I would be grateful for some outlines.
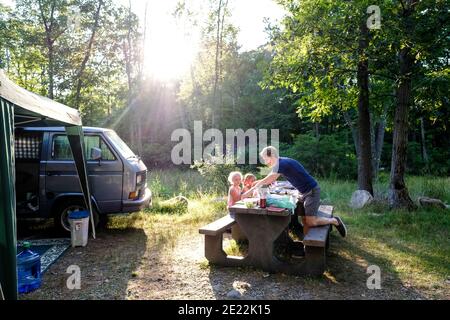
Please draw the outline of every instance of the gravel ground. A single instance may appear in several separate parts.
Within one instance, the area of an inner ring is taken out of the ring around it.
[[[204,242],[201,235],[179,240],[170,257],[166,257],[159,270],[159,282],[155,285],[153,281],[148,281],[149,274],[145,274],[145,266],[142,275],[132,280],[129,287],[132,292],[137,292],[138,298],[151,299],[225,299],[229,298],[254,299],[383,299],[424,299],[421,295],[413,290],[403,286],[391,276],[384,278],[390,282],[381,290],[367,290],[366,281],[368,276],[363,269],[349,270],[343,274],[335,275],[342,279],[337,280],[329,270],[326,275],[319,279],[298,277],[281,274],[271,274],[251,268],[234,268],[208,267],[203,255]],[[331,253],[329,262],[331,269],[340,263],[339,259]]]
[[[90,240],[86,248],[71,248],[44,274],[42,288],[32,293],[20,297],[24,299],[251,299],[418,299],[427,299],[426,290],[420,290],[402,281],[394,274],[382,274],[382,290],[369,290],[365,284],[369,275],[366,272],[370,255],[351,250],[343,250],[339,244],[340,239],[333,236],[328,259],[328,270],[321,278],[309,278],[290,276],[282,274],[271,274],[251,268],[227,268],[208,266],[203,254],[204,247],[203,236],[193,231],[180,235],[173,244],[155,245],[155,235],[146,233],[143,229],[128,229],[126,230],[108,230],[100,232],[96,240]],[[81,289],[68,290],[66,283],[70,275],[66,269],[72,265],[79,265],[81,272]],[[439,297],[445,299],[450,299],[448,290]]]

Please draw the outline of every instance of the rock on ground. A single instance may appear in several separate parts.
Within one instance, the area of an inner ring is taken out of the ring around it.
[[[419,204],[423,207],[435,207],[439,208],[446,209],[447,207],[444,202],[438,199],[431,198],[427,197],[419,197],[418,200]]]
[[[232,289],[234,290],[229,291],[227,294],[227,298],[236,299],[240,299],[242,295],[238,290]]]
[[[358,209],[362,208],[373,201],[373,197],[368,191],[364,190],[356,190],[352,195],[351,199],[349,204],[351,208]]]

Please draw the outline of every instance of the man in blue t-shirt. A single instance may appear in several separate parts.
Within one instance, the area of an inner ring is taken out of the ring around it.
[[[292,184],[300,193],[299,203],[297,205],[296,215],[302,216],[303,232],[305,236],[308,232],[309,228],[324,225],[334,225],[340,234],[345,237],[347,233],[346,227],[342,220],[338,216],[331,218],[319,217],[317,214],[320,203],[320,189],[317,182],[306,170],[299,162],[293,159],[284,157],[279,157],[277,148],[270,146],[263,149],[260,155],[264,161],[273,170],[263,179],[258,181],[255,186],[242,195],[246,197],[252,194],[253,190],[261,186],[270,184],[282,176]]]

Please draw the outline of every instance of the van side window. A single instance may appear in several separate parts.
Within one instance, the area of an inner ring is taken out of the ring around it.
[[[73,160],[73,158],[69,142],[67,136],[63,135],[58,135],[53,137],[53,142],[52,147],[53,145],[52,154],[52,158],[56,160]]]
[[[102,149],[102,160],[107,161],[117,160],[109,148],[101,138],[100,136],[96,135],[94,136],[84,136],[85,156],[87,160],[93,160],[91,157],[91,148],[94,147]],[[52,158],[56,160],[73,160],[73,158],[70,146],[68,139],[66,135],[57,135],[53,137],[53,141]]]
[[[16,159],[31,160],[40,160],[40,154],[42,143],[42,134],[26,133],[15,133],[15,141],[14,150]]]
[[[100,136],[85,136],[84,138],[85,150],[85,155],[88,161],[89,160],[93,160],[91,157],[91,151],[90,153],[91,148],[95,147],[101,149],[102,159],[102,160],[109,161],[115,160],[115,158],[109,148],[101,138]]]

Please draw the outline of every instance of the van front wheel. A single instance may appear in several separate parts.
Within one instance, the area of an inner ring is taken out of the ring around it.
[[[71,200],[62,202],[56,209],[54,219],[54,225],[56,229],[62,233],[66,233],[70,232],[70,226],[68,217],[71,212],[78,211],[82,211],[87,210],[84,201],[80,199],[73,199]],[[99,223],[99,215],[97,211],[93,208],[93,212],[94,224],[96,228]],[[92,223],[89,223],[90,228]]]

